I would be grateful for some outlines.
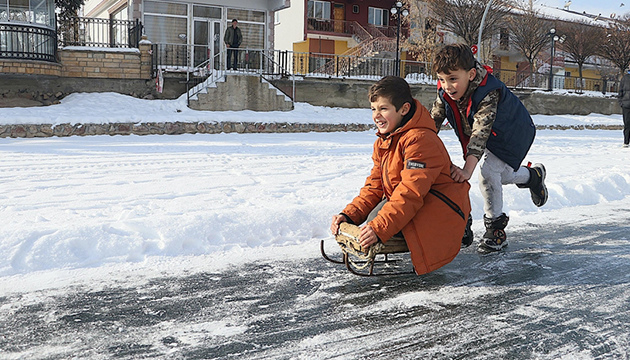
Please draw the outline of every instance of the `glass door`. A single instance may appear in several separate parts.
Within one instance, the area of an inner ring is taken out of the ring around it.
[[[213,63],[215,71],[220,69],[221,60],[224,56],[221,53],[222,44],[221,27],[221,21],[212,21],[212,40],[213,38],[212,47],[212,55],[214,60]]]
[[[207,60],[211,49],[208,49],[208,39],[209,35],[208,28],[208,20],[194,20],[194,61],[193,65],[195,68]]]
[[[221,34],[221,22],[214,20],[194,20],[194,66],[196,67],[210,59],[211,66],[215,69],[219,69],[221,61],[221,56],[219,56],[222,47]]]

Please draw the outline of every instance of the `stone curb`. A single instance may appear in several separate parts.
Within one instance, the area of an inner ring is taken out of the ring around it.
[[[250,122],[220,122],[216,123],[194,122],[167,122],[165,123],[119,123],[97,124],[60,124],[56,125],[44,124],[22,124],[0,125],[0,138],[20,138],[81,136],[104,135],[170,135],[204,133],[208,134],[227,133],[293,133],[316,132],[333,132],[364,131],[375,128],[371,124],[324,124],[302,123],[272,123]]]
[[[169,135],[203,133],[207,134],[228,133],[288,133],[364,131],[376,129],[372,124],[325,124],[303,123],[271,123],[249,122],[220,122],[216,123],[194,122],[167,122],[165,123],[119,123],[97,124],[60,124],[56,125],[44,124],[22,124],[0,125],[0,138],[21,138],[83,136],[104,135]],[[563,130],[621,130],[624,126],[618,125],[538,125],[536,129]]]

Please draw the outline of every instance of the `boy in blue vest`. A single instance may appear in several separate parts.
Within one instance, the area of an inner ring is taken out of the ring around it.
[[[452,165],[451,176],[455,181],[461,182],[470,179],[477,164],[483,158],[480,166],[479,185],[484,201],[484,223],[486,230],[479,244],[479,252],[499,251],[507,245],[505,230],[509,219],[503,211],[502,185],[513,184],[530,190],[532,202],[539,207],[544,205],[548,197],[547,189],[544,183],[546,175],[545,167],[541,164],[520,166],[533,142],[535,135],[535,127],[527,110],[518,98],[500,81],[491,74],[492,69],[481,65],[476,61],[470,48],[463,44],[444,46],[435,56],[433,69],[438,78],[438,96],[432,107],[431,114],[439,130],[445,118],[449,121],[460,141],[463,150],[465,162],[462,168]]]

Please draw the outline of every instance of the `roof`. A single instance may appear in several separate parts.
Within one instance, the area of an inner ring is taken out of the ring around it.
[[[552,20],[558,20],[570,22],[584,22],[591,25],[595,25],[604,27],[608,27],[609,22],[613,20],[600,14],[590,14],[585,12],[581,12],[549,6],[537,3],[538,4],[534,4],[534,10],[543,17]],[[522,12],[522,9],[513,9],[512,11],[516,13]]]

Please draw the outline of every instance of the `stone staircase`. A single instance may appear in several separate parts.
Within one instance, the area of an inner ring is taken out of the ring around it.
[[[237,74],[227,74],[220,80],[209,85],[202,91],[190,98],[189,107],[194,110],[217,111],[238,111],[242,110],[265,111],[289,111],[293,109],[293,103],[291,99],[271,84],[257,75]]]

